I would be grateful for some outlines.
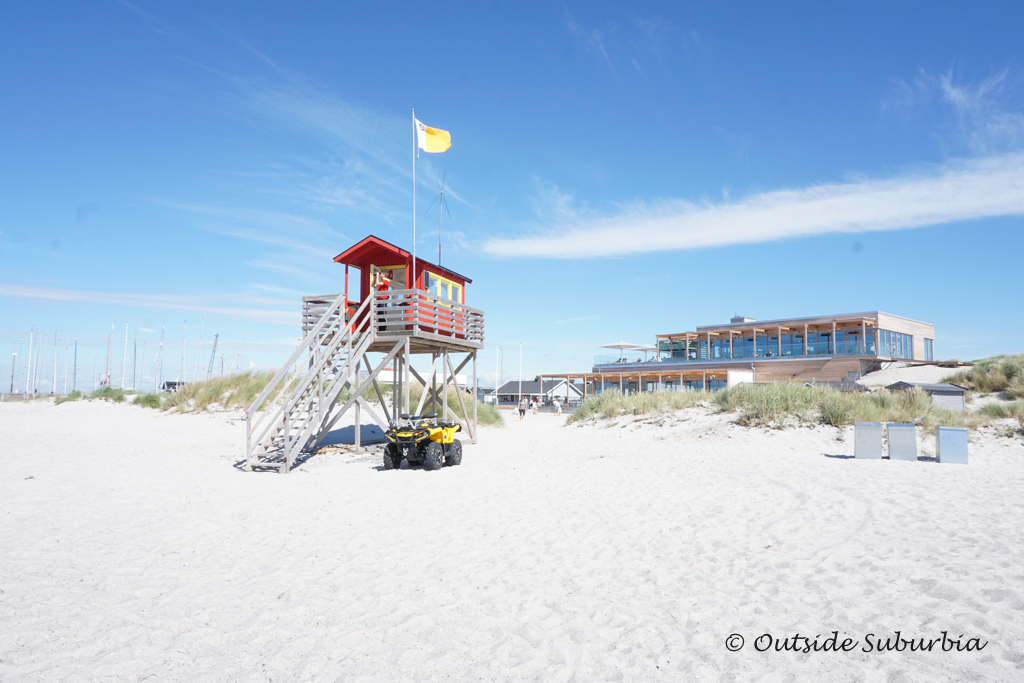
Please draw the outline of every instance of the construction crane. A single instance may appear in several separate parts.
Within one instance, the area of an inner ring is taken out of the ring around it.
[[[212,351],[207,374],[208,379],[212,373],[214,363],[216,355],[217,344],[219,336],[219,333],[217,333],[214,338]]]

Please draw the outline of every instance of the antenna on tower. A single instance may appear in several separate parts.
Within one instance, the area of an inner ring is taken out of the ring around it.
[[[439,201],[439,217],[438,258],[437,265],[441,266],[441,246],[443,213],[447,212],[451,220],[451,216],[447,201],[444,199],[444,193],[446,182],[447,172],[445,171],[442,180],[439,182],[434,173],[434,177],[439,189],[439,193],[430,204],[425,212],[429,211],[435,201]]]

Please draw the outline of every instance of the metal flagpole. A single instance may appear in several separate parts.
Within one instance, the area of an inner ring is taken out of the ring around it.
[[[415,113],[414,107],[412,110],[412,154],[413,208],[412,237],[413,242],[412,247],[412,278],[411,283],[407,283],[408,289],[416,289],[416,277],[416,165],[417,135]]]
[[[34,336],[34,328],[30,332],[30,341],[28,351],[27,369],[25,387],[25,394],[30,393],[29,389],[31,385],[32,373],[32,360]]]
[[[162,366],[162,352],[164,339],[165,323],[162,323],[160,340],[158,349],[154,379],[155,384],[154,389],[154,393],[160,393],[160,385]]]
[[[200,359],[201,348],[205,329],[205,318],[202,319],[201,333],[199,343],[199,347],[197,350],[196,361],[193,374],[193,382],[197,381]]]
[[[181,360],[181,376],[179,381],[185,382],[185,355],[186,333],[186,329],[187,321],[183,321],[183,342]]]
[[[110,332],[108,335],[108,342],[104,374],[104,386],[110,386],[110,362],[112,339],[115,321],[112,318],[112,323]]]
[[[77,391],[77,342],[78,340],[76,336],[75,342],[74,357],[72,375],[72,391]]]
[[[122,360],[121,389],[125,389],[126,356],[127,344],[127,340],[129,325],[130,320],[126,320],[126,325],[123,349]]]
[[[57,367],[58,339],[57,332],[55,329],[54,344],[53,371],[53,382],[51,388],[51,394],[56,394]]]

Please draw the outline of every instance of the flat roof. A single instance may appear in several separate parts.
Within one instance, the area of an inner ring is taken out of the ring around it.
[[[848,322],[870,321],[876,324],[880,315],[883,315],[925,325],[932,324],[880,311],[872,311],[860,313],[840,314],[793,318],[762,320],[756,320],[745,322],[697,326],[696,331],[673,333],[657,334],[656,339],[677,337],[716,331],[744,330],[808,324],[824,324]]]

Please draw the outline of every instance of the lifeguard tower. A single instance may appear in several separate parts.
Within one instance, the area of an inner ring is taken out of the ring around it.
[[[301,451],[315,447],[345,414],[354,409],[356,447],[360,445],[360,426],[364,419],[386,429],[406,414],[422,414],[424,408],[460,422],[470,444],[477,438],[477,350],[484,346],[484,312],[465,306],[466,286],[473,281],[455,272],[412,256],[409,252],[371,235],[335,257],[334,261],[345,266],[345,288],[342,294],[304,297],[302,318],[303,340],[247,411],[247,470],[272,467],[288,473]],[[472,394],[458,387],[457,376],[471,363]],[[430,370],[422,376],[413,366],[414,356],[430,356]],[[410,386],[414,380],[423,387],[416,410],[410,410]],[[449,385],[457,395],[461,416],[448,409]],[[359,269],[358,295],[350,285],[350,267]],[[391,382],[390,401],[381,389],[380,382]],[[363,395],[372,395],[378,403],[367,401]],[[301,372],[291,371],[301,363]]]

